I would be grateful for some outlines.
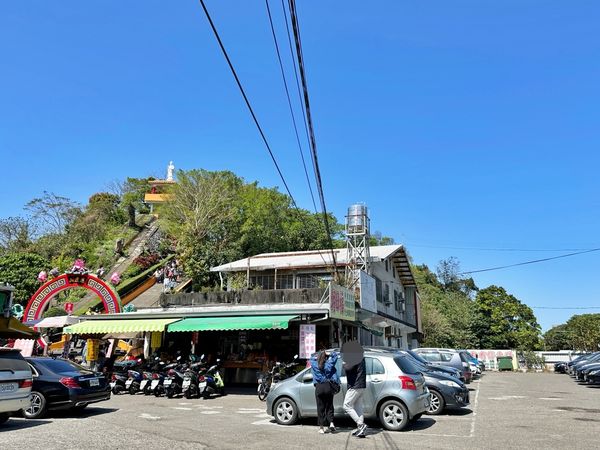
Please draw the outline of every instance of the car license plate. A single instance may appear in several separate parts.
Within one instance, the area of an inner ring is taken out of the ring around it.
[[[140,390],[143,390],[147,384],[148,382],[148,380],[142,380],[142,382],[140,384]]]
[[[99,386],[99,379],[95,378],[91,379],[89,381],[90,386]]]
[[[184,380],[183,383],[183,388],[188,388],[190,386],[191,382],[191,380]]]
[[[171,385],[172,381],[172,380],[169,379],[164,381],[164,385],[167,386]]]
[[[4,383],[0,384],[0,392],[12,392],[17,390],[19,388],[18,387],[17,383]]]
[[[159,382],[159,380],[152,380],[151,384],[151,388],[154,389],[158,386]]]
[[[134,380],[127,380],[125,385],[127,389],[128,388],[131,386],[131,385],[133,381]]]

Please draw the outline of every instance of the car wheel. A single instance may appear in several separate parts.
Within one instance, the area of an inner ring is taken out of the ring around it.
[[[443,396],[438,392],[436,390],[430,389],[430,394],[431,394],[429,407],[426,414],[432,415],[436,415],[440,414],[443,410],[445,406],[445,402]]]
[[[31,404],[29,408],[23,410],[23,416],[28,419],[35,419],[43,417],[46,411],[46,400],[43,394],[37,391],[32,391],[30,396]]]
[[[6,422],[9,418],[9,414],[7,413],[0,413],[0,424],[2,424]]]
[[[392,431],[399,431],[406,427],[409,422],[409,416],[407,408],[400,402],[396,400],[389,400],[384,402],[379,409],[379,419],[385,429]]]
[[[297,421],[298,417],[298,409],[295,403],[290,399],[286,397],[277,400],[274,406],[274,413],[275,419],[278,424],[285,425],[293,425]]]

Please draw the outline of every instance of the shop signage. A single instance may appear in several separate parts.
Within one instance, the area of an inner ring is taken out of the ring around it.
[[[312,354],[316,352],[316,325],[312,324],[300,324],[299,355],[299,359],[309,359]]]
[[[88,339],[87,342],[87,349],[86,360],[89,361],[96,361],[98,358],[100,341],[96,339]]]
[[[360,301],[361,309],[376,313],[377,313],[376,292],[376,283],[375,279],[362,270],[360,273]]]
[[[74,304],[70,302],[66,302],[68,303],[65,303],[64,308],[65,312],[69,315],[73,314]]]
[[[330,296],[329,300],[330,304],[330,317],[350,321],[355,321],[355,297],[353,291],[348,289],[331,283],[330,286]]]
[[[150,345],[152,349],[160,348],[162,343],[162,333],[160,332],[152,332],[151,337],[151,341]]]

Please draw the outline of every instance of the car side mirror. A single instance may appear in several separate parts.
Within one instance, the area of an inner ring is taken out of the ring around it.
[[[306,372],[303,376],[302,381],[305,382],[312,382],[313,380],[313,376],[311,372]]]

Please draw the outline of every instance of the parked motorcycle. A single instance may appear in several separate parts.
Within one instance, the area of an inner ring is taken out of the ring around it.
[[[200,394],[204,399],[208,399],[212,394],[225,395],[225,388],[224,383],[219,371],[220,367],[220,359],[216,359],[216,364],[212,366],[207,370],[205,374],[199,377],[199,390]]]
[[[181,364],[181,356],[177,356],[177,361],[174,366],[168,370],[167,375],[163,383],[165,392],[165,395],[169,398],[173,398],[173,397],[182,393],[182,387],[184,378],[185,364]]]
[[[111,382],[110,384],[113,395],[118,395],[126,392],[126,383],[128,379],[128,375],[124,373],[113,373],[111,378]]]
[[[201,375],[203,375],[206,370],[206,363],[203,361],[204,357],[204,353],[197,362],[191,357],[192,362],[189,366],[185,371],[182,386],[182,390],[184,397],[188,399],[200,396],[199,387],[199,379]]]
[[[293,375],[290,370],[296,366],[298,355],[295,355],[292,362],[287,364],[285,364],[277,361],[271,370],[261,375],[261,376],[258,380],[258,384],[257,391],[259,400],[265,401],[268,394],[273,384],[288,378]]]
[[[139,370],[128,370],[128,378],[125,384],[125,387],[128,391],[130,395],[134,395],[141,390],[141,383],[143,380],[143,373]]]

